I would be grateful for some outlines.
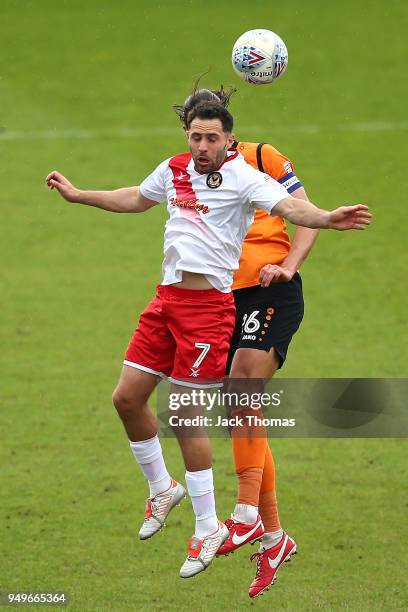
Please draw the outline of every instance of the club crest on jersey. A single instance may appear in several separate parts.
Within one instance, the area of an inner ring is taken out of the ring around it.
[[[207,186],[211,189],[215,189],[219,187],[222,183],[222,177],[221,173],[217,172],[211,172],[207,177],[206,182]]]

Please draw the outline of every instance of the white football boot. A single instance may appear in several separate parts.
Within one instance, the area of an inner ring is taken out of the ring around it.
[[[187,558],[180,570],[180,577],[185,578],[191,577],[206,569],[213,560],[219,548],[229,536],[229,530],[223,523],[219,522],[218,529],[213,533],[208,535],[202,540],[195,536],[190,537]]]
[[[139,532],[139,539],[144,540],[150,538],[161,529],[165,524],[165,519],[174,507],[179,504],[186,497],[186,492],[183,486],[173,479],[170,488],[163,492],[156,495],[152,498],[147,498],[146,505],[145,518]]]

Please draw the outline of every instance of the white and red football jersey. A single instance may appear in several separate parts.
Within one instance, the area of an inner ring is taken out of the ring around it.
[[[143,196],[155,202],[167,202],[169,217],[165,227],[164,242],[163,285],[170,285],[181,281],[183,271],[203,274],[214,287],[223,292],[230,292],[233,270],[237,269],[243,241],[254,218],[255,209],[260,208],[270,213],[277,203],[288,196],[286,189],[268,175],[262,173],[249,165],[237,151],[230,151],[219,170],[204,174],[196,172],[191,154],[186,152],[163,161],[140,185],[140,191]]]

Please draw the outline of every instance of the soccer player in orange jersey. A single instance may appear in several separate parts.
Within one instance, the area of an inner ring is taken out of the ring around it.
[[[283,217],[273,217],[257,209],[254,222],[244,241],[239,267],[234,276],[233,288],[237,314],[235,329],[231,344],[227,370],[232,379],[270,379],[284,363],[289,345],[303,318],[302,282],[298,270],[310,251],[319,231],[297,226],[291,243]],[[239,483],[237,502],[230,519],[226,521],[230,534],[227,540],[219,549],[218,554],[227,554],[246,544],[261,540],[260,551],[250,558],[257,558],[257,572],[249,590],[250,597],[259,596],[274,583],[278,568],[296,552],[296,545],[293,539],[284,532],[280,524],[276,494],[274,461],[264,429],[248,428],[248,435],[232,430],[232,441],[236,471]],[[307,200],[306,192],[296,175],[291,161],[271,145],[262,143],[235,142],[233,146],[241,153],[249,164],[268,174],[284,186],[291,196]],[[182,106],[174,106],[183,123],[188,112],[200,101],[215,99],[227,107],[234,88],[212,91],[205,89],[198,90],[196,85],[195,90]]]

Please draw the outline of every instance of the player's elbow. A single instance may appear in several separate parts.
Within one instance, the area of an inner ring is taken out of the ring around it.
[[[328,212],[318,208],[310,202],[305,200],[289,197],[280,201],[274,208],[274,213],[279,215],[296,225],[313,229],[324,228],[328,227]]]

